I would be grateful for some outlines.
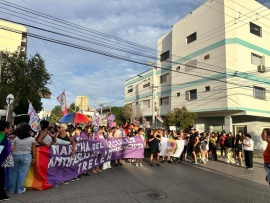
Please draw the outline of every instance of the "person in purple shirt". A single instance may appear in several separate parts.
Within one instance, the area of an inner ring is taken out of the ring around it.
[[[73,137],[76,143],[77,142],[84,140],[87,140],[88,139],[87,135],[83,132],[82,131],[82,127],[81,126],[77,126],[75,129],[75,135],[74,133]]]
[[[79,142],[83,140],[88,140],[88,138],[86,134],[82,131],[82,127],[81,126],[77,126],[75,129],[75,134],[73,136],[73,140],[74,138],[75,142]],[[90,175],[86,172],[88,171],[84,171],[82,175],[87,176],[88,176]],[[80,174],[79,176],[74,179],[76,180],[82,176]]]

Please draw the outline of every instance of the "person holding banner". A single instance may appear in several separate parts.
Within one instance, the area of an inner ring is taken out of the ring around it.
[[[148,137],[149,137],[149,143],[151,156],[150,154],[150,166],[153,166],[153,158],[155,154],[157,157],[157,166],[160,166],[159,159],[159,155],[160,151],[159,147],[160,147],[161,136],[159,134],[158,136],[158,131],[156,130],[151,130]]]
[[[125,133],[123,129],[121,128],[116,128],[114,131],[114,135],[113,133],[114,138],[123,138],[125,137]],[[121,159],[116,159],[115,161],[115,165],[116,167],[120,166],[118,167],[123,167],[123,165]]]
[[[45,146],[50,147],[53,142],[52,137],[49,135],[48,130],[49,126],[49,122],[45,120],[42,120],[40,123],[41,130],[40,130],[36,139],[37,145],[38,146]]]
[[[102,170],[111,169],[112,168],[111,165],[111,161],[110,160],[108,161],[103,163],[102,168]],[[104,139],[107,139],[113,138],[113,133],[111,127],[109,130],[108,128],[108,133],[107,138]]]
[[[36,143],[35,139],[31,136],[31,126],[28,124],[24,124],[19,131],[18,135],[14,140],[15,150],[14,148],[13,155],[14,163],[14,167],[10,168],[9,181],[9,189],[10,193],[18,193],[20,194],[26,191],[26,188],[23,187],[26,177],[27,174],[31,164],[35,163],[36,147]]]
[[[142,128],[140,128],[139,127],[137,136],[141,137],[143,141],[143,145],[145,149],[146,147],[146,142],[144,137],[144,133]],[[142,158],[137,158],[136,161],[136,167],[140,166],[138,165],[143,166],[142,163]]]
[[[63,123],[62,123],[58,125],[58,133],[56,135],[56,144],[70,145],[71,143],[72,147],[72,157],[74,157],[76,152],[76,144],[73,138],[74,137],[69,136],[67,130],[66,132],[67,128],[67,125]]]
[[[69,145],[71,144],[72,146],[72,157],[74,157],[76,152],[76,144],[72,136],[69,136],[67,130],[67,125],[64,123],[60,123],[62,124],[59,124],[57,128],[58,128],[58,133],[56,135],[56,144]],[[70,182],[66,181],[62,183],[67,184]],[[76,177],[75,179],[77,180],[80,179]]]
[[[96,138],[97,140],[100,139],[104,139],[103,132],[103,128],[101,127],[99,127]],[[102,172],[102,171],[99,166],[100,165],[95,166],[91,171],[93,173],[98,174],[96,173]]]

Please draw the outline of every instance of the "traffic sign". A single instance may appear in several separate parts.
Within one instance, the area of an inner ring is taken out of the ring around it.
[[[10,94],[6,97],[6,101],[9,106],[14,100],[14,96],[11,94]]]

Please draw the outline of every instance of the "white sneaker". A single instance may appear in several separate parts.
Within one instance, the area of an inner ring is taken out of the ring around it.
[[[143,166],[141,162],[140,165],[141,166]]]
[[[136,167],[138,167],[138,163],[136,163]]]

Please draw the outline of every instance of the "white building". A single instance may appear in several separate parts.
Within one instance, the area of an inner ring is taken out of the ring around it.
[[[270,10],[266,7],[254,0],[217,0],[208,1],[172,26],[171,30],[158,39],[159,61],[154,65],[158,67],[155,71],[150,70],[126,81],[125,86],[125,104],[131,104],[139,115],[146,115],[147,120],[151,121],[152,113],[163,116],[175,108],[185,106],[189,111],[198,113],[198,118],[195,125],[198,131],[219,131],[223,130],[230,131],[235,134],[240,130],[250,134],[255,142],[255,148],[263,148],[263,143],[260,137],[261,132],[264,127],[270,127],[270,93],[270,27],[269,20]],[[154,109],[152,103],[154,98],[155,104]],[[158,126],[162,124],[157,122]]]
[[[13,23],[6,21],[0,20],[0,51],[4,51],[13,52],[17,51],[21,52],[25,52],[27,48],[27,28],[21,25]],[[2,120],[6,120],[7,111],[4,109],[0,109],[0,119]],[[14,123],[15,112],[13,115],[12,123]],[[0,64],[2,61],[2,56],[0,52],[0,55]],[[1,68],[1,64],[0,65],[0,70]]]
[[[80,110],[84,111],[88,111],[89,105],[89,98],[86,96],[77,96],[76,99],[76,103],[74,104],[80,108]]]

